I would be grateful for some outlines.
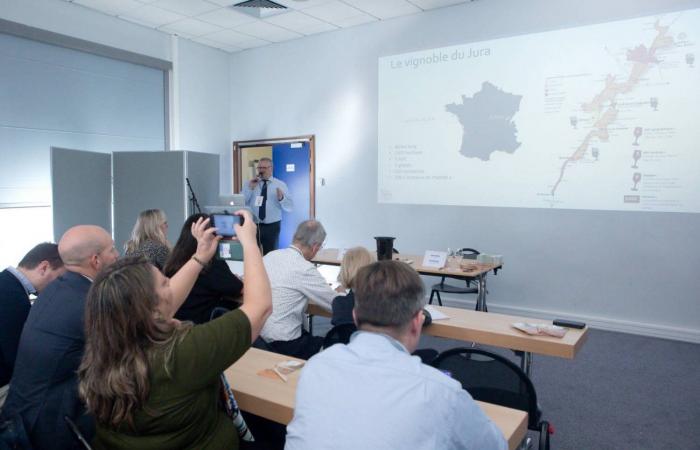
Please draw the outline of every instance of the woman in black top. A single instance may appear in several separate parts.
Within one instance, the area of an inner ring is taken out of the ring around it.
[[[334,298],[332,302],[332,317],[331,322],[334,326],[348,323],[350,324],[354,323],[352,312],[354,305],[354,294],[352,290],[354,283],[354,279],[359,269],[373,262],[374,259],[371,253],[363,247],[355,247],[348,250],[343,257],[340,272],[338,276],[338,280],[341,284],[340,288],[349,290],[346,295],[341,295]]]
[[[208,322],[214,309],[218,307],[222,307],[232,311],[239,305],[233,300],[241,295],[243,284],[241,280],[231,272],[225,261],[213,258],[199,275],[193,287],[184,303],[176,313],[175,319],[191,321],[197,324]],[[197,243],[190,230],[192,225],[201,217],[207,218],[207,214],[194,214],[188,218],[183,226],[179,237],[165,265],[164,273],[168,278],[175,274],[192,256],[195,252]]]

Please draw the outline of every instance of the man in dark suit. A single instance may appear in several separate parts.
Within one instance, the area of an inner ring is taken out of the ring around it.
[[[43,291],[32,307],[21,337],[8,397],[2,412],[2,421],[10,421],[23,426],[35,449],[71,449],[77,446],[64,420],[65,415],[76,421],[89,440],[94,429],[91,419],[84,414],[84,407],[78,395],[76,373],[84,351],[84,309],[86,297],[92,281],[99,271],[116,261],[118,253],[109,234],[99,226],[81,225],[69,229],[60,240],[58,249],[67,271]]]
[[[4,402],[7,386],[11,378],[13,370],[22,329],[29,313],[31,305],[29,296],[42,292],[47,285],[56,278],[64,273],[65,269],[58,252],[58,245],[51,243],[41,243],[32,248],[22,259],[16,268],[10,267],[0,273],[0,408]]]

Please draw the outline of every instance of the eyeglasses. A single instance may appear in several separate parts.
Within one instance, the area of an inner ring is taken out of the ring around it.
[[[258,166],[259,171],[260,170],[264,170],[269,169],[272,167],[270,166]]]

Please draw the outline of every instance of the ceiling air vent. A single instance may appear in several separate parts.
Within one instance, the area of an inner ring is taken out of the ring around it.
[[[260,19],[272,16],[286,11],[287,7],[285,6],[270,0],[248,0],[229,6],[230,9],[247,14]]]

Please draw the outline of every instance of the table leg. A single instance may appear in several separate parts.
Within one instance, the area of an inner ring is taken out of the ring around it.
[[[524,373],[529,377],[531,376],[532,357],[532,353],[530,352],[522,352],[521,358],[521,362],[520,366]]]
[[[313,319],[314,315],[313,314],[309,314],[307,315],[308,319],[308,328],[309,334],[313,335]]]
[[[478,289],[477,302],[477,306],[476,310],[479,311],[487,312],[486,301],[486,281],[487,273],[481,273],[478,278]]]

